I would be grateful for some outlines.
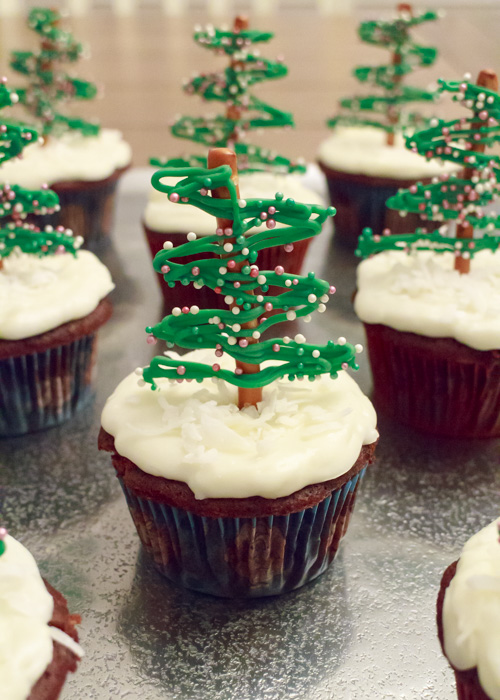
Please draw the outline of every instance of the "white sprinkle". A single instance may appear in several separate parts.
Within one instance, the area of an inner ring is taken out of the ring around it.
[[[233,297],[228,295],[229,296],[225,296],[224,300],[227,305],[229,305],[234,301]]]
[[[229,336],[227,341],[229,345],[235,345],[237,343],[237,339],[235,337],[231,336]]]
[[[316,349],[314,351],[313,349],[312,355],[315,359],[316,358],[320,357],[320,351]]]
[[[163,249],[168,250],[173,248],[173,243],[170,241],[165,241],[163,244]]]
[[[222,275],[226,274],[227,272],[227,268],[223,267],[220,267],[219,269],[219,273]]]
[[[308,301],[311,303],[313,303],[317,301],[317,296],[314,294],[309,294],[308,297]]]
[[[139,367],[137,367],[134,372],[137,376],[141,376],[142,378],[143,372],[143,368]]]
[[[200,310],[198,306],[194,305],[192,307],[191,305],[190,312],[193,314],[198,314]]]
[[[294,310],[290,310],[286,312],[286,316],[288,320],[292,320],[291,321],[296,319],[296,313]]]
[[[264,275],[259,275],[257,278],[258,283],[262,285],[266,283],[267,279]]]
[[[257,330],[253,331],[252,336],[255,339],[259,339],[261,335],[262,334],[258,331]]]
[[[234,315],[238,315],[240,312],[240,308],[236,306],[232,308],[232,312]]]
[[[345,337],[339,337],[337,340],[337,344],[341,345],[345,345],[346,343],[347,342]]]
[[[305,336],[301,334],[296,334],[295,338],[294,339],[296,343],[301,344],[305,342],[306,340]]]
[[[225,252],[231,252],[233,249],[233,245],[230,243],[225,243],[223,247]]]
[[[181,315],[182,312],[180,308],[178,307],[174,307],[172,310],[172,315],[177,316]]]
[[[246,207],[247,201],[243,199],[239,199],[238,201],[238,205],[241,209],[242,208]]]
[[[353,347],[355,347],[355,352],[359,354],[359,353],[363,352],[363,345],[361,344],[357,344]]]
[[[319,313],[322,313],[326,311],[326,307],[325,304],[320,304],[317,309]]]

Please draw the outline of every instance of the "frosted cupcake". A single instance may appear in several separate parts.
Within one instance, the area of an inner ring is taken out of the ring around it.
[[[68,419],[90,399],[95,373],[97,331],[111,316],[111,303],[105,298],[114,287],[108,269],[89,251],[64,252],[63,243],[71,250],[67,234],[50,232],[37,233],[29,229],[26,233],[28,245],[35,239],[43,247],[51,244],[58,250],[52,254],[22,252],[21,240],[3,260],[0,270],[0,386],[0,436],[18,435],[54,426]]]
[[[500,520],[496,520],[471,538],[464,546],[459,560],[448,567],[442,578],[437,607],[438,632],[443,652],[454,670],[459,700],[500,700],[500,547],[499,536]]]
[[[409,186],[417,180],[425,180],[455,169],[451,164],[427,163],[424,157],[405,150],[404,135],[427,122],[421,115],[409,112],[408,106],[417,102],[431,102],[438,96],[435,90],[425,90],[403,84],[407,76],[418,67],[426,67],[433,64],[437,56],[436,48],[417,45],[411,37],[413,27],[438,18],[438,13],[427,11],[413,16],[410,4],[399,3],[394,19],[362,21],[358,31],[361,41],[392,51],[388,65],[361,66],[354,69],[354,75],[360,82],[372,87],[375,92],[341,100],[339,114],[328,121],[328,125],[334,129],[333,135],[319,146],[318,161],[327,179],[331,200],[337,211],[335,222],[335,242],[355,249],[360,230],[369,226],[377,235],[388,229],[397,234],[403,230],[400,218],[385,207],[386,200],[400,188]],[[413,230],[420,222],[417,214],[404,221],[405,230]]]
[[[67,674],[75,671],[83,652],[78,643],[77,624],[79,616],[69,614],[65,597],[42,579],[34,558],[22,544],[6,534],[2,527],[0,535],[0,671],[2,682],[2,700],[57,700],[64,684]]]
[[[377,436],[374,408],[345,370],[357,368],[356,353],[361,350],[342,338],[323,346],[309,345],[303,335],[262,340],[260,335],[277,323],[323,312],[334,287],[310,274],[302,276],[285,272],[281,266],[265,271],[258,266],[258,251],[315,236],[333,210],[280,197],[242,200],[237,186],[236,155],[228,149],[213,149],[209,154],[209,168],[168,168],[155,174],[153,184],[180,207],[192,205],[217,217],[217,234],[192,238],[183,247],[168,246],[156,255],[153,267],[169,281],[218,289],[226,309],[200,309],[198,305],[175,308],[159,323],[147,329],[151,345],[161,340],[193,351],[183,356],[167,352],[125,379],[108,400],[103,412],[99,447],[110,452],[142,544],[160,571],[172,581],[202,592],[228,597],[254,597],[274,595],[298,588],[322,573],[333,560],[348,523],[360,481],[373,458]],[[178,261],[190,254],[200,256],[195,265]],[[172,186],[164,182],[167,177],[174,177]]]
[[[39,37],[40,47],[38,51],[16,51],[12,53],[10,67],[25,78],[24,86],[15,88],[20,102],[28,111],[30,119],[39,125],[42,142],[27,148],[22,162],[10,163],[0,169],[0,183],[15,184],[35,189],[48,184],[60,197],[61,209],[57,215],[43,220],[42,224],[61,225],[70,229],[83,238],[88,247],[94,246],[110,233],[112,222],[114,193],[119,178],[130,164],[131,150],[118,131],[102,129],[96,124],[62,114],[60,104],[73,99],[90,100],[98,93],[94,84],[65,73],[64,64],[77,62],[85,49],[69,33],[60,29],[61,17],[57,11],[46,8],[34,8],[29,12],[28,25]]]

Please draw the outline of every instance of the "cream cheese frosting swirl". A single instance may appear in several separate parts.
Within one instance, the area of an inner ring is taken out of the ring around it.
[[[52,329],[70,321],[82,318],[92,312],[100,302],[114,287],[109,271],[92,252],[82,250],[77,253],[76,257],[69,253],[59,254],[42,257],[21,253],[15,253],[4,259],[0,275],[0,339],[15,340],[31,337]]]
[[[457,565],[456,573],[446,590],[443,607],[444,648],[447,657],[454,667],[460,670],[477,668],[479,681],[487,696],[493,700],[500,700],[500,546],[498,529],[500,519],[495,521],[473,536],[465,545]]]
[[[49,625],[53,612],[53,598],[47,590],[38,570],[35,560],[26,548],[10,536],[5,537],[6,550],[0,558],[0,684],[2,700],[26,700],[35,684],[52,661],[54,638],[66,645],[80,657],[83,653],[81,648],[65,634]]]
[[[202,210],[189,206],[180,206],[168,200],[168,195],[151,188],[148,203],[144,213],[144,222],[149,229],[160,232],[194,232],[198,235],[214,235],[214,218]],[[323,205],[324,201],[318,194],[303,185],[300,177],[292,175],[280,175],[268,173],[249,173],[239,175],[240,194],[242,198],[268,198],[270,193],[283,192],[286,197],[290,197],[300,202]],[[167,184],[175,184],[176,178],[165,178],[161,180]]]
[[[43,185],[71,181],[99,181],[111,176],[116,170],[127,166],[131,161],[131,148],[123,139],[122,135],[118,130],[101,129],[97,136],[84,136],[76,131],[66,132],[58,138],[50,137],[45,146],[38,143],[31,144],[23,152],[22,158],[9,160],[0,167],[0,183],[17,184],[30,189],[38,189]]]
[[[358,267],[357,294],[355,300],[355,311],[359,318],[366,323],[385,325],[397,330],[410,332],[429,337],[450,337],[470,347],[483,351],[500,349],[500,251],[493,252],[486,250],[476,254],[471,262],[471,273],[462,275],[454,269],[454,256],[450,253],[436,254],[431,251],[422,251],[410,254],[398,251],[383,252],[365,260]]]
[[[333,479],[347,472],[354,464],[363,445],[373,443],[377,438],[375,411],[356,383],[344,370],[335,381],[324,375],[312,383],[282,379],[263,389],[263,401],[258,407],[237,408],[237,389],[220,381],[170,383],[166,380],[158,380],[160,390],[152,391],[149,386],[139,386],[135,372],[122,381],[106,403],[102,416],[102,427],[114,437],[117,452],[130,460],[146,473],[187,483],[197,499],[260,496],[271,499],[289,495],[305,486]],[[213,362],[216,356],[209,351],[197,350],[182,357],[194,361]],[[224,357],[217,360],[223,366],[230,366],[231,359]]]
[[[386,134],[384,130],[371,127],[351,127],[337,126],[330,137],[321,144],[318,151],[318,160],[333,169],[348,173],[379,177],[408,180],[423,178],[428,178],[457,170],[453,164],[441,162],[435,159],[428,161],[422,156],[414,153],[405,147],[404,138],[401,133],[396,133],[394,146],[386,146]]]

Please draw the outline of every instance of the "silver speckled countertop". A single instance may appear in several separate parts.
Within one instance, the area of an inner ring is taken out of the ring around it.
[[[441,441],[381,423],[377,464],[367,472],[348,534],[331,569],[314,583],[279,598],[248,602],[220,600],[180,590],[162,579],[140,552],[139,542],[108,455],[96,451],[101,406],[122,377],[149,359],[152,350],[145,342],[144,327],[160,318],[162,303],[138,221],[145,204],[147,171],[129,173],[122,184],[112,247],[102,256],[118,286],[113,295],[114,316],[100,333],[98,388],[95,402],[69,424],[27,437],[0,441],[0,510],[3,523],[33,552],[45,577],[67,596],[71,612],[81,613],[80,639],[86,653],[78,672],[66,684],[62,700],[137,700],[380,700],[451,700],[456,697],[452,673],[440,652],[435,625],[435,603],[440,577],[447,565],[456,559],[465,540],[497,516],[500,497],[500,442]],[[352,342],[363,342],[363,331],[352,310],[350,299],[354,287],[355,265],[353,257],[332,247],[329,236],[314,241],[306,265],[339,288],[320,321],[306,326],[308,338],[316,342],[344,335]],[[362,354],[358,380],[365,392],[371,390],[367,358]]]

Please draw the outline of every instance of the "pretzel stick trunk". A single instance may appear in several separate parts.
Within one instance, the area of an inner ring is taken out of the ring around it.
[[[395,142],[395,134],[394,127],[399,123],[399,115],[395,107],[390,107],[387,114],[389,123],[393,128],[392,130],[387,132],[386,143],[387,146],[394,146]],[[411,4],[407,3],[399,3],[397,6],[397,10],[398,14],[406,13],[413,17],[413,9]],[[392,66],[399,66],[402,61],[402,56],[400,52],[394,52],[392,59]],[[401,82],[402,76],[400,75],[395,75],[394,80],[396,86]]]
[[[232,180],[236,187],[238,199],[240,195],[238,183],[237,161],[235,153],[228,148],[214,148],[209,150],[208,157],[208,167],[211,169],[216,168],[222,165],[230,165],[232,172]],[[262,387],[251,388],[249,387],[238,387],[238,407],[241,409],[249,405],[256,406],[262,399]],[[241,369],[243,374],[257,374],[260,370],[260,366],[243,362],[236,360],[236,366]],[[225,187],[220,187],[212,190],[212,197],[226,199],[230,197],[229,190]],[[234,221],[227,219],[217,218],[217,226],[223,229],[232,228]],[[242,328],[249,329],[256,329],[258,326],[258,320],[242,324]],[[248,262],[242,261],[236,265],[235,271],[239,271]],[[248,340],[249,344],[257,342],[255,339],[250,337]],[[231,242],[231,239],[224,238],[224,242]],[[236,306],[234,301],[230,307]]]
[[[498,79],[496,74],[493,70],[485,69],[479,73],[476,83],[479,87],[483,87],[498,92]],[[474,231],[473,226],[468,223],[459,223],[457,226],[457,237],[460,239],[472,239]],[[460,255],[455,258],[455,269],[461,274],[467,274],[470,270],[470,259]],[[470,181],[475,174],[475,169],[471,167],[465,167],[463,173],[463,178]],[[473,144],[470,152],[483,153],[485,149],[485,144]],[[479,118],[476,114],[473,128],[479,129],[481,125]]]
[[[234,120],[235,122],[239,122],[242,116],[242,111],[241,107],[234,104],[228,104],[226,108],[226,118],[229,120]],[[233,32],[238,33],[247,29],[249,25],[249,20],[247,16],[243,15],[239,15],[235,17],[233,25]],[[239,140],[237,129],[236,127],[229,137],[227,143],[228,147],[232,148],[234,143]],[[231,58],[230,67],[236,71],[244,69],[244,63],[233,58]]]

